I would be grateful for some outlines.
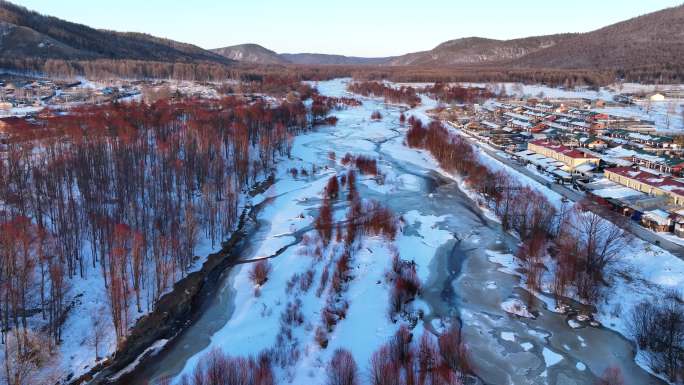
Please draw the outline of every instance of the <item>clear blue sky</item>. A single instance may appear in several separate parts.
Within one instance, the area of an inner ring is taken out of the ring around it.
[[[195,0],[189,1],[167,0],[15,0],[14,2],[39,12],[98,28],[149,33],[158,36],[195,44],[204,48],[213,48],[249,42],[256,43],[279,52],[313,52],[365,56],[385,56],[430,49],[441,42],[459,37],[476,36],[505,39],[564,32],[585,32],[619,21],[664,8],[681,4],[683,0],[577,0],[569,1],[547,0],[251,0]]]

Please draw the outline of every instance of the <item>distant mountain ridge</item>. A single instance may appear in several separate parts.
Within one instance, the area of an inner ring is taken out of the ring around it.
[[[444,66],[473,65],[505,62],[521,58],[527,55],[562,43],[572,35],[566,34],[507,40],[499,40],[476,37],[461,38],[444,42],[431,50],[403,55],[390,60],[387,64],[396,66],[403,65],[415,65],[428,66],[435,65]]]
[[[4,59],[23,59],[27,58],[71,60],[85,60],[104,59],[191,63],[196,62],[208,62],[220,64],[231,64],[235,62],[222,56],[193,45],[140,33],[129,33],[95,29],[87,26],[62,20],[51,16],[45,16],[4,0],[0,0],[0,56]]]
[[[210,50],[213,52],[232,60],[250,63],[263,64],[288,64],[290,63],[275,52],[257,44],[242,44]]]
[[[537,68],[542,65],[551,68],[587,68],[620,69],[655,66],[684,66],[684,4],[637,17],[586,33],[572,35],[561,44],[531,53],[514,62],[517,67]]]
[[[248,43],[214,49],[210,51],[232,60],[255,64],[262,64],[266,65],[273,64],[288,65],[286,64],[309,65],[379,65],[386,64],[390,58],[374,58],[354,57],[339,55],[322,54],[312,53],[287,53],[279,54],[262,46],[252,43]]]
[[[364,58],[317,54],[275,54],[279,60],[294,64],[323,65],[362,65],[395,66],[448,67],[496,66],[508,68],[583,69],[596,69],[627,70],[637,68],[650,68],[667,67],[684,68],[684,4],[637,17],[586,33],[571,33],[506,40],[500,40],[477,37],[460,38],[442,43],[431,50],[411,53],[394,57]],[[258,60],[251,62],[259,64]]]
[[[126,76],[202,78],[219,79],[228,75],[234,76],[238,63],[250,64],[242,67],[306,65],[313,66],[378,66],[400,68],[442,69],[476,71],[488,70],[509,73],[513,71],[541,72],[572,70],[602,72],[608,77],[629,73],[630,79],[676,79],[684,81],[684,4],[637,17],[586,33],[563,34],[502,40],[474,37],[461,38],[442,43],[430,50],[410,53],[393,57],[377,57],[373,58],[311,53],[278,53],[256,44],[247,44],[208,50],[189,44],[139,33],[102,30],[40,14],[4,0],[0,0],[0,65],[8,69],[70,74],[83,73],[122,74]]]
[[[382,65],[387,63],[390,58],[373,58],[349,56],[325,54],[307,53],[302,53],[292,54],[287,53],[279,55],[293,64],[308,65]]]

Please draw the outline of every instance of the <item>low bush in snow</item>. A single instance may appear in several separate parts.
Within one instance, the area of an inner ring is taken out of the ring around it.
[[[328,365],[328,385],[359,385],[359,380],[358,367],[352,355],[349,351],[342,349],[337,349],[334,353]]]
[[[256,286],[261,286],[267,282],[271,268],[270,264],[267,260],[263,259],[253,264],[252,269],[250,272],[250,278]]]

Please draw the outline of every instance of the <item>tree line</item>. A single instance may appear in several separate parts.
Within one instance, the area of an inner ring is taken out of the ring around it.
[[[426,94],[440,102],[449,104],[458,103],[466,103],[471,104],[481,102],[487,99],[492,98],[497,96],[489,88],[470,87],[466,87],[458,85],[449,86],[448,84],[438,82],[433,85],[427,86],[420,89],[418,92]]]
[[[125,59],[68,60],[35,58],[0,58],[0,68],[21,72],[71,78],[82,76],[92,79],[128,78],[133,79],[169,79],[223,82],[230,79],[247,81],[253,77],[288,75],[303,80],[326,80],[351,77],[359,81],[373,81],[390,80],[396,82],[512,82],[528,84],[543,84],[555,87],[569,87],[584,86],[597,87],[611,84],[618,80],[650,84],[671,84],[684,82],[684,68],[678,63],[668,63],[621,68],[588,69],[530,68],[518,68],[491,66],[468,67],[426,66],[311,65],[262,65],[241,63],[236,65],[226,65],[209,61],[177,62]]]
[[[420,104],[421,100],[415,88],[408,86],[403,86],[395,88],[383,83],[377,82],[353,82],[347,86],[348,91],[368,97],[382,97],[386,102],[406,104],[412,107],[414,107]]]

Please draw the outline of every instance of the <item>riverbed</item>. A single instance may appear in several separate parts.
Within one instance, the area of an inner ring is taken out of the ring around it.
[[[530,297],[520,286],[518,275],[491,260],[493,256],[504,258],[515,252],[519,240],[502,230],[497,220],[478,206],[460,187],[458,180],[445,175],[427,153],[406,148],[402,142],[406,128],[399,123],[400,112],[422,118],[434,102],[426,99],[424,105],[408,112],[404,107],[386,105],[380,100],[365,98],[362,106],[334,112],[339,119],[335,127],[324,126],[295,139],[291,160],[282,161],[273,187],[254,200],[264,207],[257,213],[258,227],[250,236],[249,247],[241,257],[245,260],[273,256],[273,271],[307,269],[310,265],[297,257],[298,240],[309,230],[320,201],[320,194],[328,178],[345,167],[329,158],[332,151],[338,158],[348,153],[375,157],[385,175],[384,184],[366,176],[359,179],[359,193],[363,199],[375,199],[388,206],[403,219],[402,233],[395,242],[404,259],[414,259],[418,264],[423,287],[419,302],[426,314],[415,330],[439,333],[448,323],[459,322],[469,351],[475,375],[486,384],[591,384],[610,366],[620,367],[626,384],[656,384],[663,383],[635,364],[633,344],[608,328],[587,326],[572,328],[566,316],[546,309],[546,302],[532,298],[528,310],[535,318],[520,317],[502,310],[502,304],[515,299],[527,304]],[[267,283],[261,298],[253,298],[252,288],[245,289],[245,265],[240,265],[221,274],[217,290],[207,302],[197,320],[136,372],[134,383],[154,383],[164,376],[176,378],[182,373],[190,373],[202,354],[219,347],[233,355],[255,354],[272,345],[276,333],[271,314],[284,305],[278,298],[288,274]],[[386,319],[386,289],[375,283],[384,271],[380,240],[370,240],[358,258],[358,272],[350,290],[350,316],[340,324],[331,339],[331,345],[350,348],[358,363],[365,383],[368,356],[398,328]],[[298,335],[302,345],[302,359],[293,368],[276,372],[284,383],[317,384],[325,374],[325,362],[329,354],[310,343],[313,331],[304,326]],[[316,84],[321,93],[330,96],[345,96],[344,79]],[[304,312],[313,328],[318,317],[318,304],[313,300],[305,303]],[[314,169],[308,177],[293,179],[288,169],[293,167]],[[369,115],[376,110],[383,114],[382,122],[372,122]]]

